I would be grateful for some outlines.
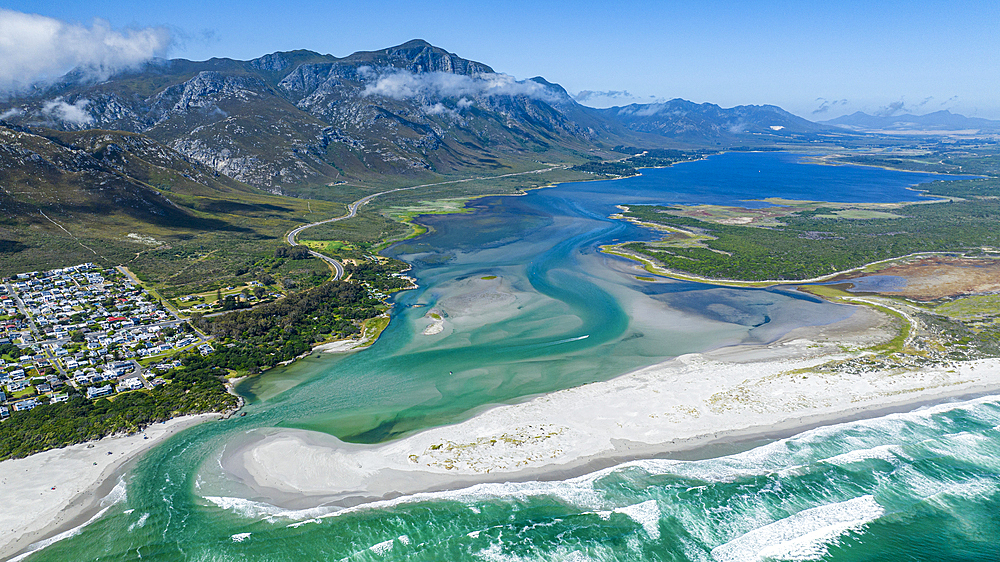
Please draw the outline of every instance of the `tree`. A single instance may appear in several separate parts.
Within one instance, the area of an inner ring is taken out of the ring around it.
[[[83,343],[85,340],[85,336],[81,330],[74,330],[70,332],[70,341],[78,343]]]

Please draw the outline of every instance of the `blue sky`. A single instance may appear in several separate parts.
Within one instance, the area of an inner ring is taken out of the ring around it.
[[[585,0],[575,2],[521,1],[494,2],[318,1],[280,2],[178,0],[171,2],[7,0],[5,9],[45,16],[89,28],[97,17],[108,22],[114,31],[162,26],[170,35],[166,56],[200,60],[216,56],[247,59],[278,50],[306,49],[342,56],[358,50],[374,50],[419,38],[522,79],[540,75],[572,92],[628,91],[629,96],[585,95],[586,103],[603,106],[678,97],[725,106],[773,103],[809,119],[820,120],[855,111],[926,113],[944,108],[966,115],[1000,119],[1000,2],[779,2],[644,2],[623,4]]]

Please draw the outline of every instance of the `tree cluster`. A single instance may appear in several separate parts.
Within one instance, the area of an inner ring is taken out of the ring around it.
[[[340,281],[330,281],[318,287],[290,295],[283,299],[248,310],[239,311],[216,317],[196,317],[191,322],[200,329],[214,336],[220,343],[214,353],[204,358],[191,359],[191,365],[211,365],[233,370],[255,373],[284,361],[292,359],[310,350],[313,343],[333,338],[350,336],[360,332],[360,321],[382,314],[381,302],[369,296],[368,292],[362,285]]]

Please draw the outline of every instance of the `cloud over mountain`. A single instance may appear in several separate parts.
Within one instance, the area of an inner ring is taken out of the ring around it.
[[[824,98],[817,98],[817,101],[821,102],[819,106],[814,110],[812,112],[813,115],[827,113],[830,109],[846,105],[849,101],[846,99],[832,100],[828,100]]]
[[[573,97],[579,102],[582,103],[598,98],[621,99],[625,99],[630,100],[636,97],[626,90],[611,90],[605,91],[583,90]]]
[[[35,14],[29,14],[0,8],[0,92],[8,93],[26,88],[34,84],[52,80],[76,67],[88,78],[102,80],[121,70],[135,67],[151,58],[165,54],[172,42],[170,31],[162,27],[115,30],[104,20],[96,19],[89,27]]]
[[[67,103],[61,98],[56,98],[58,99],[45,102],[41,111],[42,115],[50,119],[57,119],[71,124],[77,126],[83,126],[92,122],[94,118],[85,110],[90,103],[90,100],[83,98],[77,100],[72,104]]]
[[[398,100],[414,98],[432,100],[447,98],[476,98],[494,96],[516,96],[521,95],[546,101],[554,101],[555,95],[543,85],[533,81],[519,81],[509,75],[494,73],[486,73],[471,75],[464,75],[442,72],[415,73],[403,70],[397,70],[379,74],[371,68],[366,68],[362,74],[366,74],[370,81],[362,93],[367,96],[381,96]]]

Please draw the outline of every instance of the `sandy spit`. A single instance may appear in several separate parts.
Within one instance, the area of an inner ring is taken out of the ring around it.
[[[869,345],[891,337],[885,316],[863,308],[850,318],[833,326],[802,328],[771,345],[730,347],[703,354],[690,354],[609,380],[540,396],[520,404],[495,407],[458,424],[430,429],[393,442],[373,446],[346,444],[329,435],[301,430],[263,429],[231,444],[223,454],[222,465],[239,496],[295,511],[320,506],[347,506],[426,491],[456,489],[477,483],[566,478],[633,459],[667,455],[679,458],[732,453],[734,444],[790,436],[812,427],[913,409],[921,405],[974,394],[1000,393],[1000,360],[992,359],[918,369],[908,372],[820,373],[809,370],[832,359],[847,359],[854,353],[843,349]]]

